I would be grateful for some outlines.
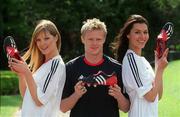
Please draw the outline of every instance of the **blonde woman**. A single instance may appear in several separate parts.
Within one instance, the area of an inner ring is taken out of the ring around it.
[[[18,59],[12,58],[9,62],[9,67],[15,72],[16,72],[19,77],[19,87],[22,98],[23,96],[23,101],[21,115],[22,117],[26,117],[30,116],[35,117],[54,117],[58,116],[60,101],[65,81],[65,66],[63,61],[60,55],[59,55],[61,44],[61,39],[60,34],[54,23],[48,20],[41,20],[37,25],[33,33],[29,49],[25,54],[20,62]],[[25,60],[29,60],[29,65],[26,64]]]

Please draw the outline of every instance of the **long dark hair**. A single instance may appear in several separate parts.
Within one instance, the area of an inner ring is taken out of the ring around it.
[[[136,14],[132,15],[128,18],[123,27],[124,28],[121,28],[119,33],[118,34],[115,38],[113,44],[112,42],[111,46],[113,49],[114,54],[116,59],[121,63],[122,63],[122,61],[128,48],[129,42],[129,38],[128,40],[127,36],[130,32],[132,28],[135,23],[145,23],[148,27],[148,22],[144,17],[140,15],[134,15]]]

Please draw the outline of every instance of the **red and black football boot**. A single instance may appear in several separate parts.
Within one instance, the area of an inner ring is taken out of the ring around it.
[[[117,77],[115,73],[113,73],[110,75],[108,75],[101,71],[100,71],[96,74],[94,74],[87,77],[80,77],[79,79],[81,82],[82,80],[84,84],[90,86],[94,85],[93,86],[101,85],[114,86],[112,85],[117,84]]]
[[[19,60],[21,60],[21,58],[17,49],[16,43],[15,42],[13,38],[14,37],[8,36],[4,39],[4,42],[3,47],[9,61],[10,58],[15,58]]]
[[[167,22],[163,27],[161,30],[160,34],[157,36],[156,43],[156,50],[158,54],[158,58],[161,58],[164,51],[165,51],[167,44],[167,40],[172,36],[173,32],[173,24],[171,22]]]

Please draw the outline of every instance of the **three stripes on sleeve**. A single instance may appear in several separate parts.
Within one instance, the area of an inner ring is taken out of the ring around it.
[[[55,73],[59,64],[60,61],[58,59],[54,59],[52,62],[51,67],[51,69],[47,76],[43,86],[43,93],[45,93],[51,79]]]
[[[135,80],[138,87],[142,87],[143,85],[141,81],[138,69],[135,59],[133,53],[128,53],[127,56],[131,71],[133,75]]]

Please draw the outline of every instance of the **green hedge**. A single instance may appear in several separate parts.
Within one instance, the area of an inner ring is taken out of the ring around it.
[[[19,93],[18,78],[16,74],[10,71],[0,71],[0,95],[12,95],[17,94]]]

